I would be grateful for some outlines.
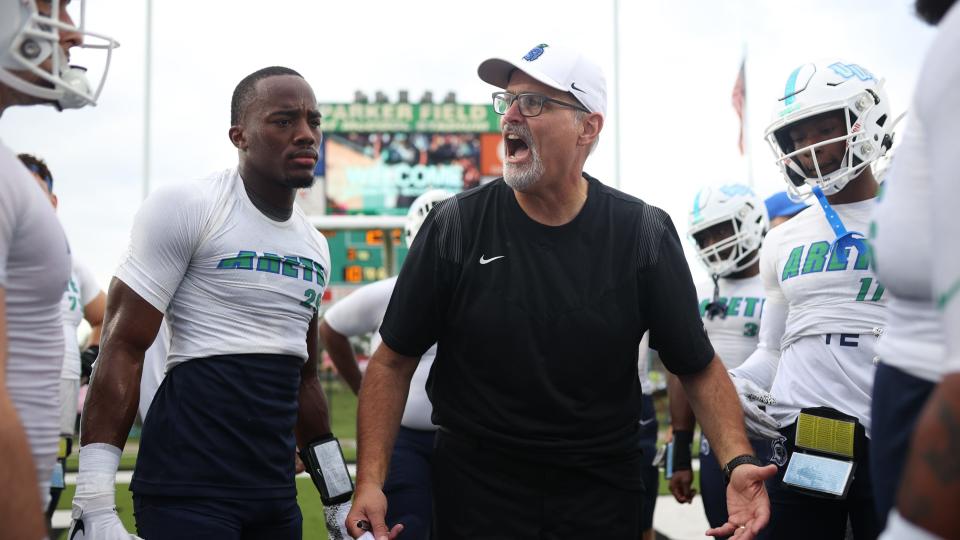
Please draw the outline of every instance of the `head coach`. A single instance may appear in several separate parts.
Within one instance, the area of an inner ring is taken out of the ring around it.
[[[500,115],[505,153],[504,177],[435,206],[409,251],[381,328],[382,344],[371,360],[360,392],[357,491],[347,525],[356,537],[368,525],[379,539],[397,535],[399,526],[384,523],[385,500],[381,490],[410,378],[421,354],[436,342],[439,349],[427,385],[439,431],[434,458],[434,534],[439,538],[639,538],[642,464],[639,437],[641,388],[637,372],[637,347],[646,330],[667,367],[678,375],[729,479],[730,521],[714,533],[750,539],[769,519],[769,504],[762,482],[776,470],[760,467],[746,438],[738,398],[721,362],[708,341],[699,316],[696,293],[675,227],[665,212],[607,186],[582,170],[603,129],[606,110],[605,79],[599,67],[579,53],[554,44],[539,44],[518,60],[489,59],[479,65],[479,78],[503,90],[493,93],[493,108]]]

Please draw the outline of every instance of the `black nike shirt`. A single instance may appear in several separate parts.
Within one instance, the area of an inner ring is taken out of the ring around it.
[[[520,450],[529,450],[563,463],[607,462],[639,454],[640,383],[637,370],[638,346],[644,331],[651,330],[651,343],[672,373],[687,374],[702,370],[715,355],[700,320],[695,289],[675,228],[665,212],[586,176],[589,184],[587,201],[576,218],[564,226],[552,227],[533,221],[522,211],[511,188],[500,179],[440,203],[427,218],[408,253],[380,330],[385,344],[402,355],[418,357],[436,342],[439,350],[426,387],[434,408],[433,421],[446,429]]]

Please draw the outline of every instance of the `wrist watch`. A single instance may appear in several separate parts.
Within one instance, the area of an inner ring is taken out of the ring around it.
[[[727,481],[730,480],[733,470],[737,467],[744,464],[751,464],[760,467],[764,466],[763,462],[755,456],[751,454],[744,454],[731,459],[723,468],[723,472]]]

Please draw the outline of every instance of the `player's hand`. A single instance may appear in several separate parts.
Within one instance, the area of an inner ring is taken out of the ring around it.
[[[693,478],[692,470],[675,470],[669,482],[669,488],[678,503],[692,503],[697,491],[691,487]]]
[[[137,536],[127,532],[118,515],[112,500],[78,500],[74,497],[72,513],[72,521],[67,538],[71,540],[129,540],[133,539],[142,540]],[[109,506],[103,506],[103,502],[109,504]]]
[[[744,464],[734,468],[727,490],[728,521],[720,527],[706,531],[706,536],[728,536],[740,540],[749,540],[753,538],[768,524],[770,517],[770,502],[764,485],[764,481],[777,475],[777,467],[773,464],[763,467],[759,467],[749,464]]]
[[[380,486],[373,484],[358,484],[355,490],[352,507],[347,515],[346,522],[347,531],[353,538],[358,538],[369,530],[377,540],[394,540],[403,530],[403,524],[397,524],[391,530],[385,522],[387,503],[386,498]]]
[[[776,439],[780,437],[779,428],[779,423],[759,407],[776,404],[776,400],[773,396],[748,379],[740,377],[730,376],[735,386],[743,411],[746,430],[748,437],[754,439]]]

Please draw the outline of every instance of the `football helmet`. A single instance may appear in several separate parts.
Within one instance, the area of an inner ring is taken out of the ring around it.
[[[688,234],[695,246],[701,262],[713,276],[723,277],[746,268],[758,259],[762,239],[768,229],[768,221],[764,203],[748,186],[740,184],[729,184],[718,187],[706,187],[700,190],[695,197],[693,207],[689,215]],[[695,235],[712,227],[729,222],[732,231],[730,235],[708,246],[702,246],[697,242]]]
[[[881,80],[859,65],[840,61],[827,61],[806,64],[795,69],[788,77],[783,95],[775,107],[772,121],[765,133],[765,138],[776,156],[776,163],[784,175],[789,193],[796,201],[810,196],[810,187],[819,186],[826,196],[837,193],[866,167],[882,156],[892,145],[892,125],[889,102]],[[796,149],[789,135],[789,127],[797,122],[831,111],[842,111],[846,124],[846,134]],[[846,150],[839,166],[834,172],[822,173],[816,155],[817,148],[841,141],[846,142]],[[805,152],[812,158],[813,170],[806,170],[796,158]]]
[[[49,14],[38,13],[36,0],[0,0],[0,82],[24,94],[51,101],[60,109],[79,108],[88,105],[95,105],[103,86],[112,57],[112,52],[119,44],[110,37],[85,30],[85,0],[77,0],[72,3],[80,5],[80,26],[71,25],[59,19],[62,0],[50,0],[51,10]],[[60,45],[60,34],[64,31],[80,34],[84,41],[79,47],[87,49],[100,49],[106,52],[103,70],[95,87],[88,81],[86,68],[69,64],[69,55]],[[38,77],[41,81],[32,81],[23,77],[26,72]],[[49,69],[40,65],[50,59]]]
[[[404,226],[404,237],[408,248],[411,246],[417,233],[424,222],[430,211],[436,204],[452,196],[453,193],[440,189],[433,189],[425,192],[416,198],[411,205],[406,216],[406,222]]]

